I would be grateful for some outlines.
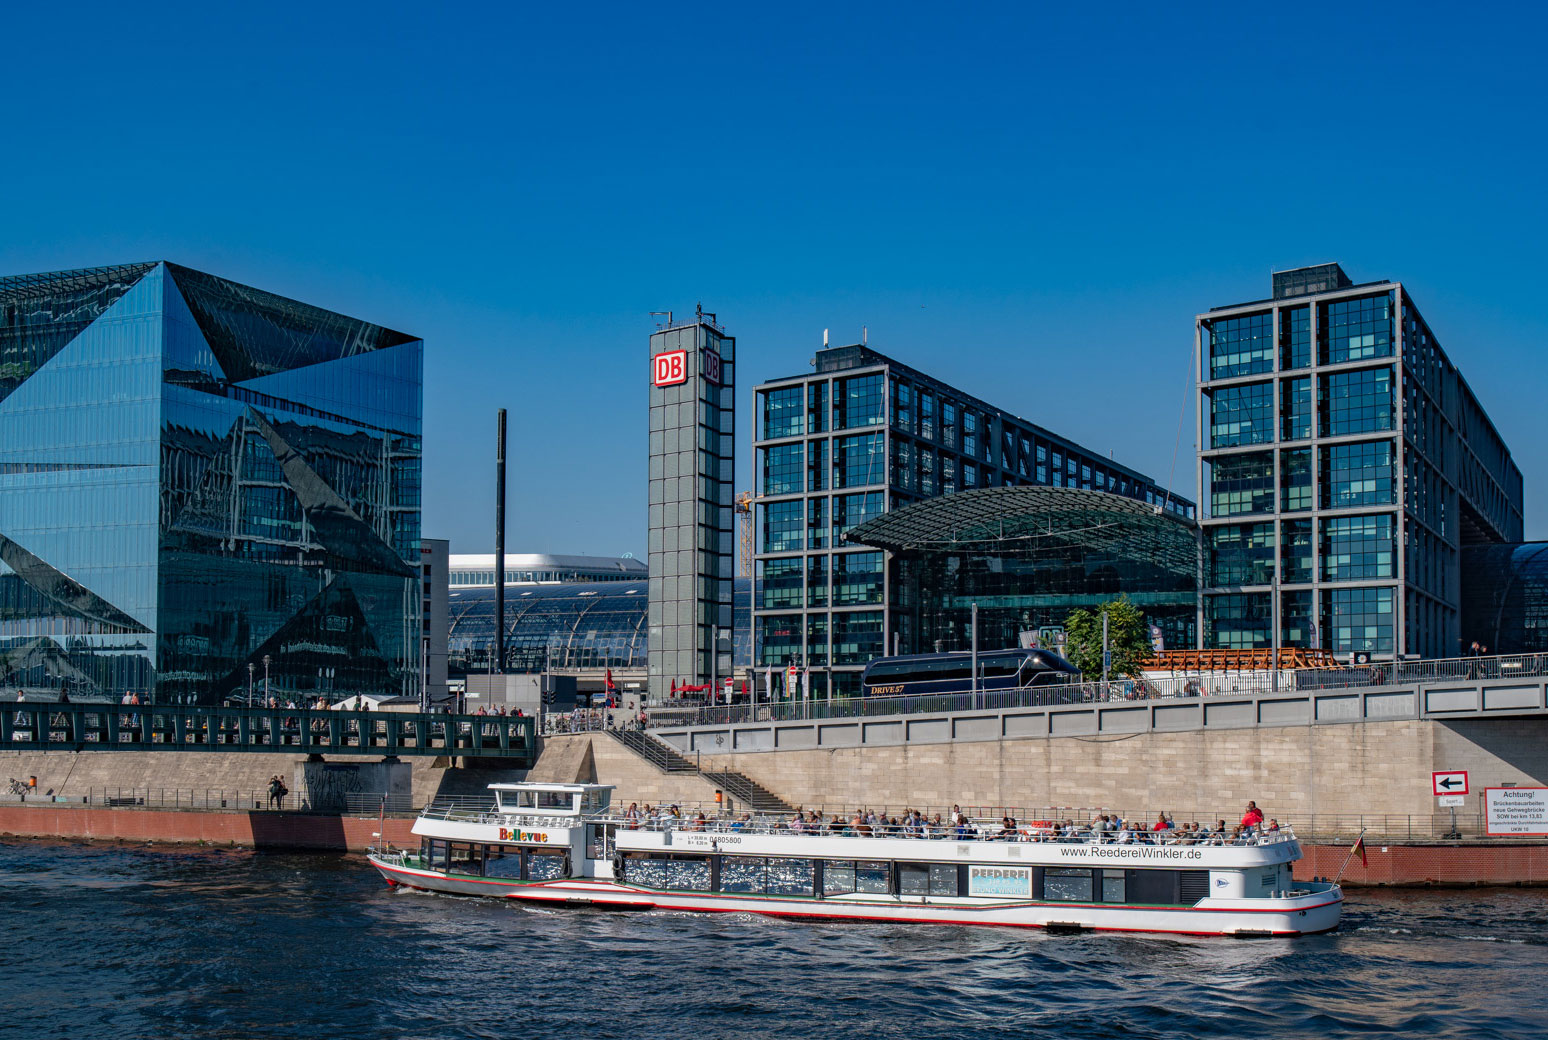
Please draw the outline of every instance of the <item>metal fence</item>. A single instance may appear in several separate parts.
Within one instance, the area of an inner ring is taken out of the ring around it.
[[[647,712],[650,728],[835,719],[876,716],[997,710],[1075,704],[1364,688],[1456,681],[1538,679],[1548,675],[1548,653],[1502,656],[1387,662],[1349,667],[1247,671],[1181,671],[1164,677],[1032,686],[967,693],[828,699],[806,701],[795,699],[758,703],[653,708]]]

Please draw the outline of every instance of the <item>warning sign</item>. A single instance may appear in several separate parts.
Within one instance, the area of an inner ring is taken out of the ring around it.
[[[1505,836],[1548,836],[1548,788],[1485,788],[1485,825],[1487,834]]]

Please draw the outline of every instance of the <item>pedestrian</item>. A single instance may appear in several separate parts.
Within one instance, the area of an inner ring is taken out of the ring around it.
[[[271,775],[267,786],[268,794],[268,804],[270,808],[274,808],[279,802],[280,796],[280,791],[283,785],[278,775]]]

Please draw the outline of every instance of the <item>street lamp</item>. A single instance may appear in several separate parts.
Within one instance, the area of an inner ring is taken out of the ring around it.
[[[247,664],[247,669],[249,674],[248,693],[248,705],[251,706],[253,701],[253,693],[255,665],[251,660]]]
[[[262,659],[265,672],[265,695],[266,701],[271,697],[270,676],[271,656],[266,654]]]

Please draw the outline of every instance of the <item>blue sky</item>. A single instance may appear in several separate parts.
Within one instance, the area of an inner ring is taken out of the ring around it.
[[[1548,539],[1548,464],[1540,401],[1548,388],[1542,58],[1544,8],[1525,6],[1487,18],[1433,5],[1244,12],[1241,7],[1105,6],[1097,13],[970,5],[587,6],[114,6],[51,13],[33,5],[7,12],[8,153],[1,169],[0,272],[19,273],[164,257],[414,333],[426,339],[424,530],[466,553],[490,548],[493,410],[510,408],[513,464],[508,544],[515,550],[644,554],[646,350],[651,310],[713,309],[739,341],[743,479],[751,486],[751,386],[804,369],[825,328],[845,343],[869,325],[871,345],[1195,495],[1191,411],[1177,449],[1178,417],[1191,400],[1192,315],[1213,305],[1267,296],[1270,270],[1337,259],[1356,280],[1401,279],[1509,442],[1527,483],[1527,537]]]

